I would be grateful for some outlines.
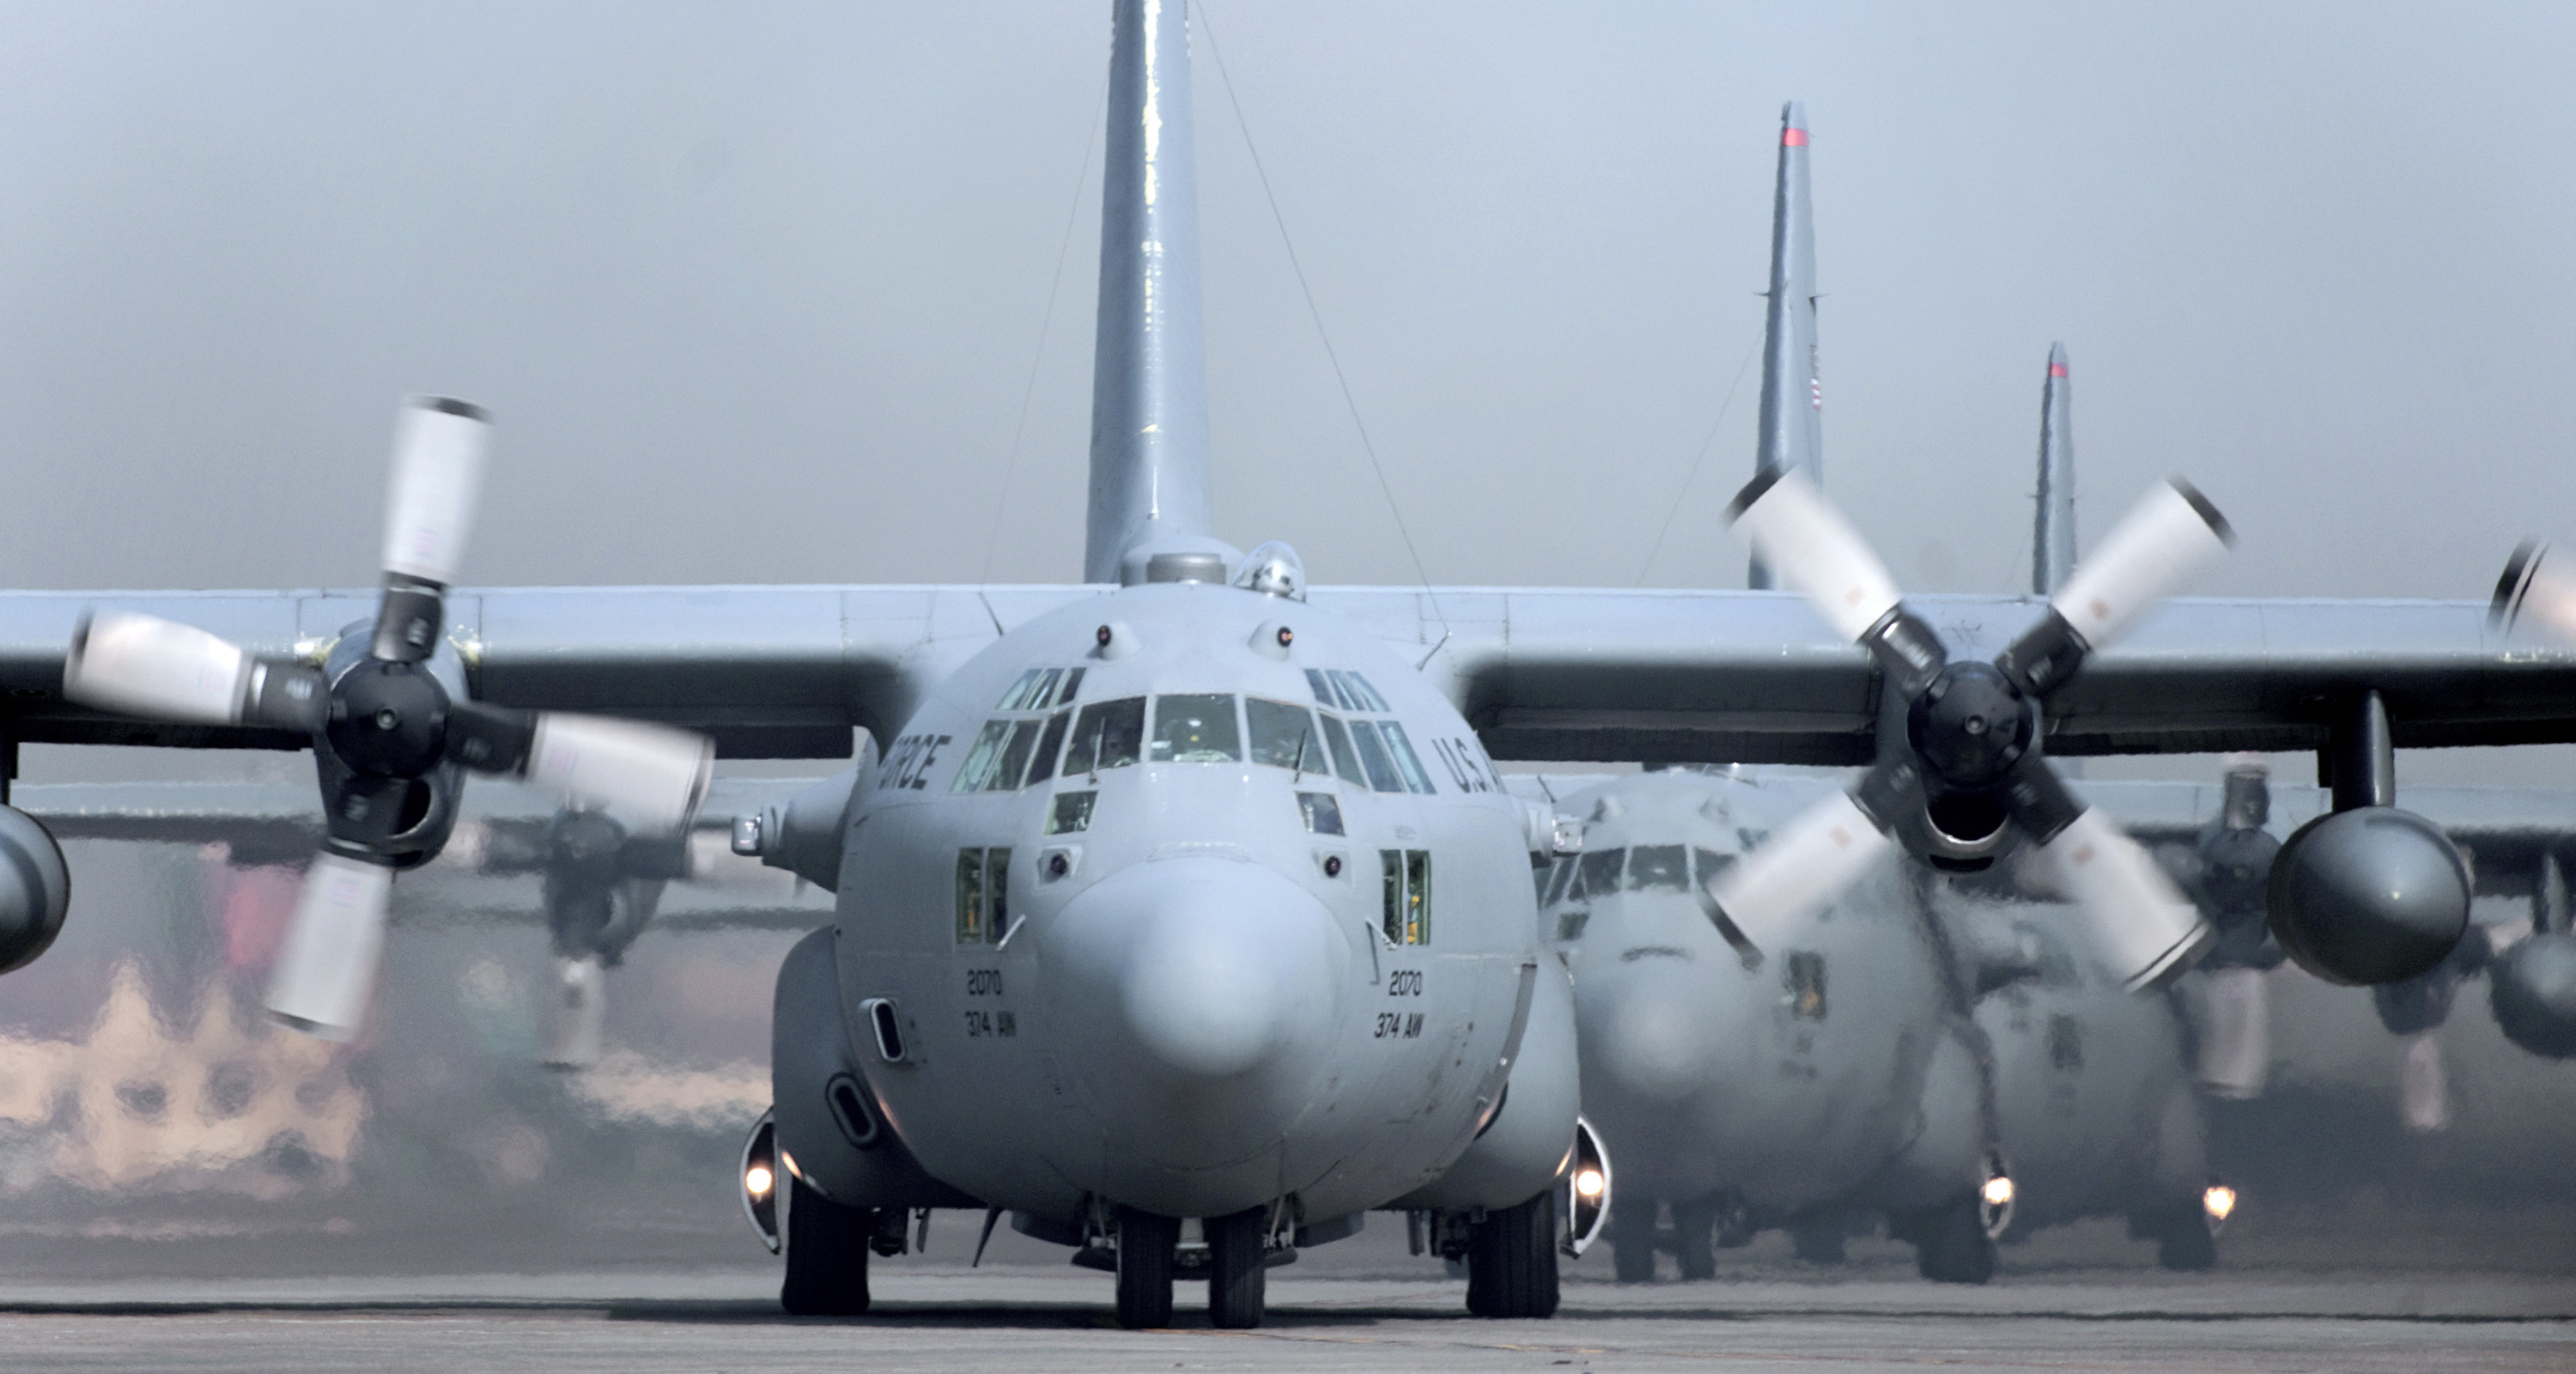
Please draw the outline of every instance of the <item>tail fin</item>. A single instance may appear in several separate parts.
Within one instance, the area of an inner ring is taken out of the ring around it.
[[[1756,463],[1757,475],[1803,465],[1812,479],[1822,481],[1820,425],[1821,395],[1816,334],[1814,249],[1805,117],[1800,102],[1784,105],[1777,174]],[[1757,558],[1750,568],[1748,585],[1759,590],[1773,585],[1768,569]]]
[[[2042,597],[2053,595],[2069,576],[2076,562],[2075,487],[2071,430],[2071,382],[2064,345],[2052,344],[2044,389],[2039,452],[2032,591]]]
[[[1115,0],[1108,107],[1085,576],[1091,582],[1121,581],[1122,559],[1139,564],[1127,581],[1144,580],[1143,563],[1154,552],[1216,553],[1210,500],[1191,86],[1185,0]]]

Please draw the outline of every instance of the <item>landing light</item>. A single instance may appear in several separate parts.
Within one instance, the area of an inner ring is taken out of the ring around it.
[[[1578,1194],[1587,1199],[1600,1197],[1605,1187],[1605,1180],[1603,1175],[1598,1169],[1586,1168],[1577,1173],[1575,1180],[1575,1187]]]
[[[762,1165],[752,1165],[745,1174],[745,1186],[748,1192],[756,1197],[768,1195],[774,1185],[774,1176],[771,1169]]]
[[[1982,1199],[1988,1206],[2001,1207],[2010,1204],[2014,1197],[2014,1184],[2008,1176],[1997,1175],[1988,1179],[1981,1190]]]
[[[2205,1189],[2202,1200],[2204,1211],[2212,1220],[2222,1222],[2229,1217],[2237,1203],[2237,1190],[2222,1184],[2214,1184]]]

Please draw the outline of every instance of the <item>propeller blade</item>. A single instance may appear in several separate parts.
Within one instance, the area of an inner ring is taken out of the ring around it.
[[[309,872],[266,996],[270,1016],[288,1027],[324,1039],[346,1041],[363,1020],[382,947],[394,870],[326,851],[317,856]]]
[[[2178,477],[2157,486],[2122,518],[2051,599],[2049,612],[1998,658],[1996,665],[2026,691],[2043,696],[2070,677],[2088,653],[2106,646],[2131,627],[2148,609],[2218,561],[2235,542],[2231,525],[2202,494]]]
[[[2060,885],[2084,914],[2100,954],[2131,992],[2152,990],[2187,968],[2215,941],[2215,932],[2142,847],[2104,818],[2098,809],[2087,808],[2041,847]]]
[[[190,723],[232,724],[241,718],[253,661],[248,653],[205,630],[143,614],[111,612],[87,616],[76,631],[65,662],[64,691],[67,698],[94,707],[147,718]]]
[[[2499,582],[2491,609],[2492,617],[2509,632],[2523,614],[2529,614],[2562,640],[2576,641],[2576,573],[2571,571],[2548,543],[2526,542],[2516,550]]]
[[[431,656],[443,625],[443,593],[460,563],[478,498],[490,424],[483,410],[462,401],[427,396],[407,402],[398,418],[383,556],[384,592],[369,653],[379,659],[412,663]]]
[[[1776,469],[1758,476],[1735,497],[1728,509],[1729,523],[1751,543],[1756,554],[1806,595],[1812,606],[1841,636],[1858,642],[1899,604],[1900,593],[1889,571],[1837,508],[1796,469]]]
[[[2203,1088],[2218,1098],[2246,1100],[2261,1096],[2270,1060],[2268,995],[2264,972],[2252,968],[2236,967],[2208,970],[2201,1003],[2200,1048],[2197,1077]]]
[[[1739,859],[1706,885],[1706,894],[1753,949],[1755,957],[1790,937],[1796,925],[1828,903],[1894,843],[1851,793],[1838,791],[1777,830],[1753,852]]]
[[[559,713],[536,714],[524,767],[527,780],[554,788],[575,799],[608,808],[640,835],[684,830],[705,798],[711,775],[714,747],[704,736],[673,728],[619,719]]]
[[[487,413],[470,403],[441,397],[419,397],[406,402],[398,419],[382,566],[386,573],[444,586],[450,584],[460,562],[478,500],[490,424]]]
[[[64,664],[65,697],[82,704],[144,718],[187,723],[261,725],[309,732],[321,728],[327,707],[323,675],[310,666],[281,659],[255,657],[215,635],[187,625],[137,613],[109,612],[86,617],[75,633]]]

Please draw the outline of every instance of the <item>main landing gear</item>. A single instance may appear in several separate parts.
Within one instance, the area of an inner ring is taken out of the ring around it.
[[[1559,1289],[1555,1192],[1552,1187],[1518,1206],[1488,1211],[1484,1219],[1470,1223],[1465,1258],[1468,1270],[1467,1307],[1472,1316],[1503,1319],[1551,1318],[1559,1303]]]
[[[837,1204],[792,1175],[788,1178],[790,1193],[783,1240],[786,1268],[780,1303],[789,1314],[803,1316],[846,1316],[864,1314],[869,1308],[868,1257],[876,1220],[872,1211]]]

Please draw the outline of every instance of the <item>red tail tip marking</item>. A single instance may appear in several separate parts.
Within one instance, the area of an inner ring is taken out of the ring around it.
[[[2047,374],[2052,378],[2064,378],[2068,376],[2068,369],[2064,364],[2050,363]]]
[[[1808,136],[1806,131],[1793,127],[1784,129],[1781,142],[1783,147],[1802,147],[1807,145]]]

